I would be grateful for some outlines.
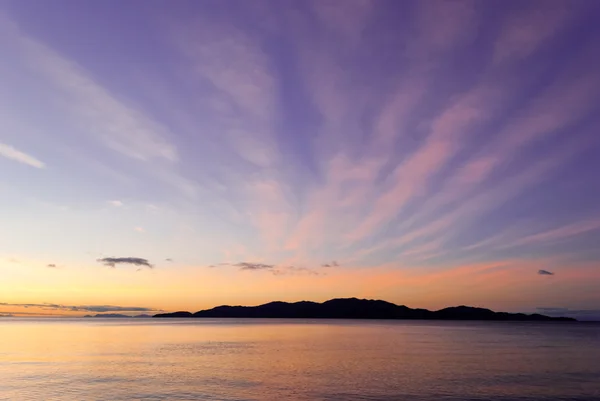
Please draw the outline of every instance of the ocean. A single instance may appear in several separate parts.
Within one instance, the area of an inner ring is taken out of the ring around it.
[[[373,321],[256,319],[66,319],[0,318],[0,400],[362,400],[600,400],[600,325],[583,323]]]

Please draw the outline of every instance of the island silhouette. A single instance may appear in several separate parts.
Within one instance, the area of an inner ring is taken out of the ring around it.
[[[231,306],[225,305],[206,310],[202,310],[194,313],[183,311],[155,314],[154,318],[277,318],[332,319],[410,319],[433,320],[468,320],[503,321],[576,321],[576,319],[565,317],[552,317],[539,314],[532,314],[497,312],[483,308],[464,306],[450,307],[435,311],[424,309],[415,309],[381,300],[372,300],[353,298],[345,298],[343,299],[332,299],[322,303],[303,301],[292,303],[277,301],[257,306]]]

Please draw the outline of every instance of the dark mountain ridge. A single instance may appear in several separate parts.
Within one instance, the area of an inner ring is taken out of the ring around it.
[[[502,321],[576,321],[576,319],[563,317],[553,317],[537,314],[530,315],[518,313],[495,312],[488,309],[464,306],[451,307],[435,311],[430,311],[426,309],[414,309],[380,300],[371,300],[352,298],[334,299],[320,303],[305,301],[290,303],[277,301],[257,306],[231,306],[225,305],[193,313],[182,311],[170,313],[164,313],[153,315],[157,318],[287,318],[328,319],[416,319],[439,320],[479,320]]]

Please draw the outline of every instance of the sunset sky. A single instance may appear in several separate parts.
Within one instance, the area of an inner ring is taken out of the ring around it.
[[[221,304],[257,304],[273,300],[324,300],[336,297],[376,298],[427,309],[463,304],[507,311],[563,311],[600,311],[600,1],[293,1],[151,1],[0,0],[0,315],[80,315],[92,312],[149,313],[160,310],[197,310]]]

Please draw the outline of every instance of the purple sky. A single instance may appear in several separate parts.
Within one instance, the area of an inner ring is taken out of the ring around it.
[[[7,278],[0,285],[6,303],[141,303],[158,307],[211,305],[220,299],[243,303],[274,299],[324,299],[336,296],[364,296],[427,307],[463,303],[530,312],[540,308],[600,309],[600,38],[600,2],[591,1],[216,1],[0,1],[0,7],[0,274]],[[142,257],[157,268],[119,263],[114,270],[95,260],[105,257]],[[179,285],[194,278],[202,279],[203,297]],[[173,292],[151,297],[166,282]]]

